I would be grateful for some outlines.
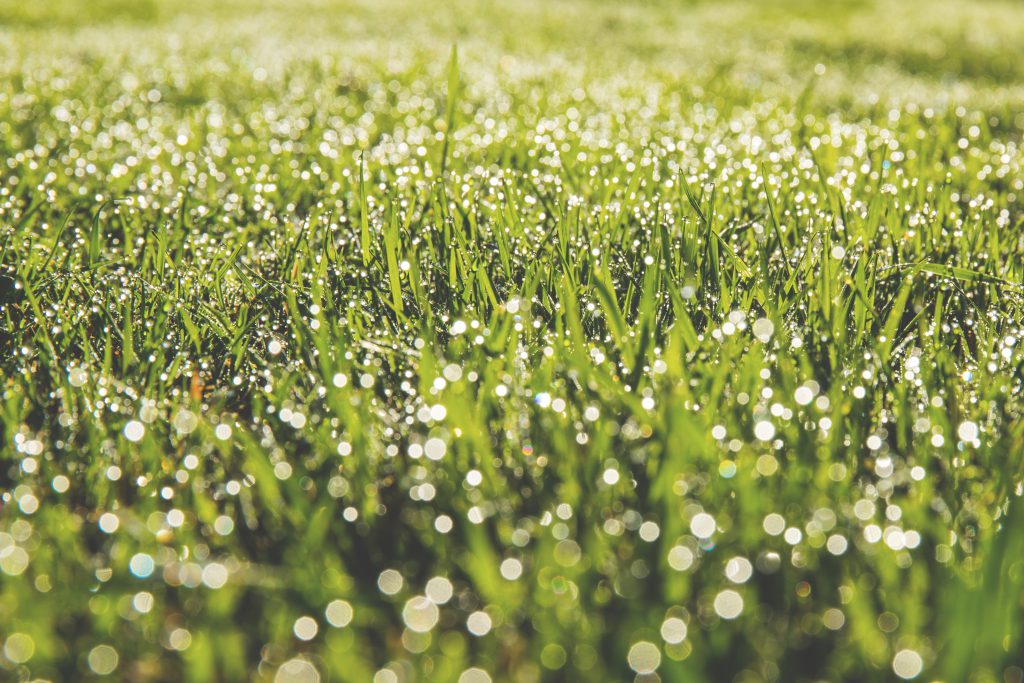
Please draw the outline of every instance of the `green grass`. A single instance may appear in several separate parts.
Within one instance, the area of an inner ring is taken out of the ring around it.
[[[0,680],[500,682],[581,681],[751,682],[924,680],[1020,683],[1024,676],[1024,502],[1024,329],[1024,5],[1012,2],[604,2],[376,2],[72,3],[0,3]]]

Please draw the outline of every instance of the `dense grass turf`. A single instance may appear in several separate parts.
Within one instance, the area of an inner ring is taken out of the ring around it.
[[[652,2],[629,8],[614,2],[231,2],[1,2],[0,27],[0,679],[171,681],[627,681],[755,682],[929,680],[1021,683],[1024,577],[1022,282],[1024,278],[1024,5],[1012,2]]]

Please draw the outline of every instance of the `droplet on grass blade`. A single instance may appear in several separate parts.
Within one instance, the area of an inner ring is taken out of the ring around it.
[[[690,526],[691,531],[698,539],[705,539],[709,538],[715,533],[716,527],[716,523],[714,517],[707,513],[701,512],[696,515],[691,519]]]
[[[440,613],[437,605],[424,596],[416,596],[407,601],[402,612],[403,620],[407,627],[414,632],[421,633],[429,632],[438,622]]]
[[[767,343],[771,338],[774,332],[774,325],[771,320],[764,318],[760,318],[753,323],[752,330],[756,338],[763,343]]]
[[[714,600],[714,610],[721,618],[729,620],[734,619],[742,613],[744,606],[744,602],[742,596],[737,592],[730,589],[726,589],[717,594]]]
[[[354,612],[350,604],[344,600],[337,599],[330,602],[325,609],[325,618],[330,625],[335,628],[344,628],[353,620]]]
[[[661,662],[661,653],[659,649],[655,644],[645,641],[640,641],[631,646],[627,656],[627,660],[629,665],[632,670],[639,674],[650,674],[657,670]]]
[[[894,657],[892,663],[893,670],[896,675],[905,680],[910,680],[919,676],[923,669],[923,659],[919,653],[910,649],[904,649],[897,652]]]
[[[675,617],[669,617],[663,622],[660,631],[660,633],[664,641],[669,644],[677,644],[682,642],[686,637],[688,632],[688,628],[686,624],[682,619]]]

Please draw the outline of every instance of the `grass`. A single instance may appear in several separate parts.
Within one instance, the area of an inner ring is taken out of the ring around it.
[[[406,0],[190,3],[0,3],[0,444],[0,680],[517,681],[1008,681],[1024,681],[1023,479],[1024,155],[1024,8],[1017,2],[673,2],[447,3],[427,11]]]

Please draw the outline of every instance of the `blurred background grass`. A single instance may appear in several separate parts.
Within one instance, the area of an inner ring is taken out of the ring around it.
[[[515,2],[447,0],[425,7],[410,0],[367,2],[339,0],[264,0],[197,3],[180,0],[1,0],[0,23],[7,48],[48,50],[48,40],[69,41],[76,49],[108,51],[116,45],[160,46],[159,34],[205,53],[272,45],[284,53],[335,54],[380,61],[389,51],[426,53],[442,59],[453,42],[462,45],[470,62],[484,62],[496,53],[525,57],[596,61],[596,68],[624,67],[636,59],[655,72],[681,67],[680,60],[768,73],[781,62],[792,67],[821,63],[848,75],[860,74],[862,86],[869,83],[865,70],[893,70],[912,80],[974,81],[995,87],[1019,85],[1024,69],[1024,6],[1015,0],[935,1],[838,0],[830,3],[805,0],[724,1],[650,0],[633,4],[599,0],[571,0]],[[367,53],[359,48],[369,43],[378,48]]]

